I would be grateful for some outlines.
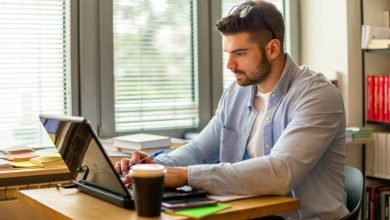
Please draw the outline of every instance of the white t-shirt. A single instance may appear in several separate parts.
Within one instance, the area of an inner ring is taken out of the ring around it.
[[[265,93],[261,93],[257,88],[257,92],[254,98],[254,107],[258,113],[256,118],[253,124],[250,135],[248,139],[247,146],[247,151],[249,158],[259,157],[264,155],[263,132],[263,123],[268,103],[269,96],[272,92]]]

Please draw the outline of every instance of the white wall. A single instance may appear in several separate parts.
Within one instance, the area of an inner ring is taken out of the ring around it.
[[[345,104],[348,125],[362,125],[362,119],[363,110],[362,101],[362,80],[360,40],[360,1],[354,0],[300,0],[301,48],[301,64],[306,65],[313,70],[325,73],[330,72],[337,72],[338,78]],[[347,146],[347,162],[361,169],[362,149],[358,146]]]
[[[301,38],[301,64],[305,65],[314,70],[326,73],[331,72],[337,72],[339,79],[347,113],[347,124],[362,124],[361,75],[360,28],[360,2],[355,0],[300,0]]]

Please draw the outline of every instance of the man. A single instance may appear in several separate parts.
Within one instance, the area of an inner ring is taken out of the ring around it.
[[[195,140],[169,154],[160,155],[153,160],[149,158],[145,162],[162,164],[168,166],[165,181],[166,186],[178,186],[186,184],[198,188],[202,188],[213,194],[288,195],[301,199],[301,206],[299,212],[286,215],[304,219],[339,219],[348,213],[345,206],[346,194],[343,188],[344,179],[343,172],[345,161],[345,114],[342,97],[336,88],[321,74],[317,74],[305,67],[297,67],[292,58],[283,51],[284,27],[283,17],[273,4],[262,1],[248,1],[235,8],[216,24],[216,29],[222,34],[224,51],[229,55],[227,66],[235,75],[237,80],[223,93],[214,117]],[[135,152],[131,159],[125,159],[116,164],[116,169],[126,174],[129,162],[138,162],[148,154],[141,152]],[[131,177],[127,175],[124,181],[129,186]]]

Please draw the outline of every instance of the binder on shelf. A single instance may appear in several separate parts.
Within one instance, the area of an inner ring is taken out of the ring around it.
[[[364,220],[369,220],[370,218],[370,195],[371,187],[366,187],[365,190],[366,195],[365,198],[366,198],[364,204]]]
[[[385,172],[386,156],[386,133],[381,132],[379,133],[378,134],[378,140],[378,159],[377,176],[381,178],[386,178]]]
[[[386,76],[383,76],[384,80],[384,88],[383,86],[384,91],[383,102],[384,102],[383,111],[383,120],[385,121],[389,121],[389,105],[388,107],[389,103],[389,88],[388,90],[389,84],[389,78],[386,74]]]
[[[390,122],[390,75],[368,75],[367,78],[367,90],[366,88],[367,93],[366,114],[367,121],[372,122]]]
[[[380,121],[384,121],[384,77],[383,75],[379,75],[378,78],[378,87],[379,85],[378,92],[378,116],[377,120]]]
[[[385,153],[385,177],[388,179],[390,179],[390,145],[389,147],[390,143],[390,133],[385,133],[386,138]]]
[[[373,176],[374,174],[374,156],[375,144],[372,144],[372,145],[365,147],[365,171],[367,176]],[[374,132],[373,136],[375,137],[376,134]]]
[[[374,185],[370,187],[370,198],[369,196],[370,204],[370,219],[376,220],[374,219],[380,219],[380,193],[386,191],[390,190],[390,186],[386,185]]]
[[[374,98],[375,96],[374,101],[374,120],[378,121],[379,119],[379,78],[378,76],[374,76]]]
[[[390,75],[386,75],[386,76],[388,83],[386,88],[385,86],[385,91],[387,91],[387,96],[385,96],[385,100],[386,100],[385,104],[386,106],[385,111],[387,111],[387,117],[386,121],[389,122],[390,122]]]
[[[374,132],[373,135],[374,143],[369,145],[365,149],[365,167],[366,175],[370,177],[378,178],[383,179],[390,180],[390,132]]]
[[[370,120],[375,120],[374,115],[375,117],[374,110],[374,100],[375,96],[374,91],[374,80],[375,76],[374,75],[370,75],[368,76],[367,77],[367,120],[372,121]]]
[[[379,204],[378,205],[379,209],[380,219],[385,219],[385,220],[389,219],[389,212],[385,210],[388,210],[388,197],[390,194],[390,189],[384,189],[384,190],[379,192],[378,199]]]

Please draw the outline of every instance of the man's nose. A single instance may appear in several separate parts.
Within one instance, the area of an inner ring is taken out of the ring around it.
[[[235,61],[233,57],[234,56],[228,55],[226,66],[228,70],[229,68],[230,70],[234,69],[236,64],[235,65]]]

